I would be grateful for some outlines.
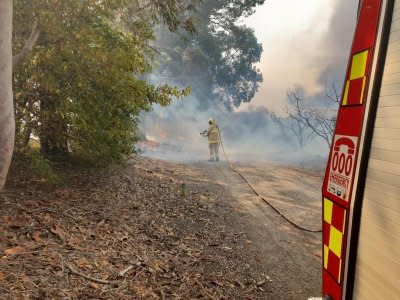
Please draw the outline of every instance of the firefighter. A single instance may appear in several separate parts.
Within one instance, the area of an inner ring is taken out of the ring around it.
[[[208,137],[210,156],[209,162],[210,161],[219,161],[219,155],[220,137],[220,133],[216,120],[212,118],[211,117],[208,121],[209,125],[208,129],[203,132],[202,135]]]

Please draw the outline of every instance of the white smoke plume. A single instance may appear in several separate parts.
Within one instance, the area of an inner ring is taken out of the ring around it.
[[[282,111],[282,106],[285,101],[285,92],[293,88],[284,75],[280,77],[269,67],[264,70],[265,81],[253,102],[257,106],[247,105],[236,112],[229,112],[219,108],[211,108],[204,110],[204,103],[212,103],[211,99],[197,99],[192,95],[183,100],[175,101],[171,106],[164,108],[156,105],[151,113],[143,113],[141,117],[141,131],[149,138],[161,143],[161,147],[156,147],[151,151],[145,147],[145,155],[171,160],[184,161],[199,161],[208,159],[208,149],[207,140],[200,136],[200,132],[207,128],[207,120],[211,117],[218,120],[227,154],[237,161],[280,161],[304,165],[317,164],[324,165],[329,149],[323,141],[317,138],[308,140],[305,146],[301,147],[295,135],[289,128],[289,121],[284,117],[280,119],[280,123],[274,121],[273,114],[266,107],[277,107],[276,111]],[[310,66],[310,59],[299,59],[299,63],[305,63],[304,68],[317,70],[313,81],[317,82],[320,87],[329,86],[331,82],[335,82],[339,92],[343,81],[356,19],[356,13],[358,1],[334,0],[329,0],[326,5],[332,9],[330,16],[324,19],[326,24],[320,34],[317,47],[312,49],[316,56],[311,56],[307,49],[307,30],[304,31],[304,35],[298,34],[290,45],[301,45],[303,52],[312,58]],[[274,44],[273,40],[264,39],[261,30],[266,30],[264,25],[255,29],[259,39],[264,45],[266,59]],[[322,87],[320,92],[307,95],[310,105],[317,105],[326,92]],[[291,65],[280,64],[280,68],[288,74],[292,74]],[[154,72],[149,80],[156,83],[163,82]],[[264,9],[269,9],[270,2],[266,1]],[[308,90],[305,82],[304,86],[300,84],[300,89]],[[261,16],[261,22],[252,22],[263,24],[265,17]],[[275,83],[275,78],[281,78],[281,82]],[[276,54],[283,55],[284,49]],[[279,1],[275,1],[277,5],[282,5]],[[318,19],[322,16],[317,13]],[[273,80],[269,82],[271,75]],[[261,62],[260,67],[264,69]]]
[[[141,114],[141,130],[148,140],[158,143],[154,148],[142,146],[143,154],[149,156],[168,160],[181,161],[200,161],[208,159],[208,140],[199,134],[208,127],[208,118],[216,119],[220,128],[225,150],[230,158],[234,161],[276,161],[306,165],[310,163],[323,163],[327,153],[327,146],[317,139],[310,140],[305,147],[299,145],[296,135],[287,127],[289,120],[280,118],[278,123],[271,113],[265,108],[258,107],[244,112],[234,112],[213,108],[204,111],[199,109],[199,102],[196,98],[190,97],[174,102],[170,107],[155,106],[152,112]]]

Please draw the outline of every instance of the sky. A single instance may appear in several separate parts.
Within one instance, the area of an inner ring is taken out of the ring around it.
[[[338,87],[342,85],[355,26],[358,0],[266,0],[264,5],[257,7],[255,14],[246,19],[244,23],[255,30],[256,35],[264,50],[259,67],[263,74],[264,80],[257,94],[250,104],[246,104],[240,107],[238,111],[245,111],[253,107],[263,106],[275,112],[284,112],[286,97],[288,90],[300,87],[308,99],[314,98],[323,93],[327,86],[334,82]]]

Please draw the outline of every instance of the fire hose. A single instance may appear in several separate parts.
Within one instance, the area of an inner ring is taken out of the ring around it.
[[[247,179],[247,178],[236,169],[233,166],[225,150],[220,130],[218,126],[217,127],[222,150],[226,159],[231,170],[239,176],[246,184],[256,196],[257,196],[265,203],[277,213],[277,214],[294,227],[302,231],[313,233],[319,233],[323,231],[321,229],[317,230],[311,229],[306,228],[298,224],[291,220],[287,217],[276,207],[261,194],[257,191],[254,187]]]

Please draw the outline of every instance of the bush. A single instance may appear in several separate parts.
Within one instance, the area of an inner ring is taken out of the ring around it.
[[[58,175],[54,169],[53,163],[47,159],[43,157],[38,149],[31,149],[26,153],[30,163],[30,167],[32,175],[38,177],[42,180],[47,184],[51,186],[55,186],[62,185],[64,182],[61,176]]]

